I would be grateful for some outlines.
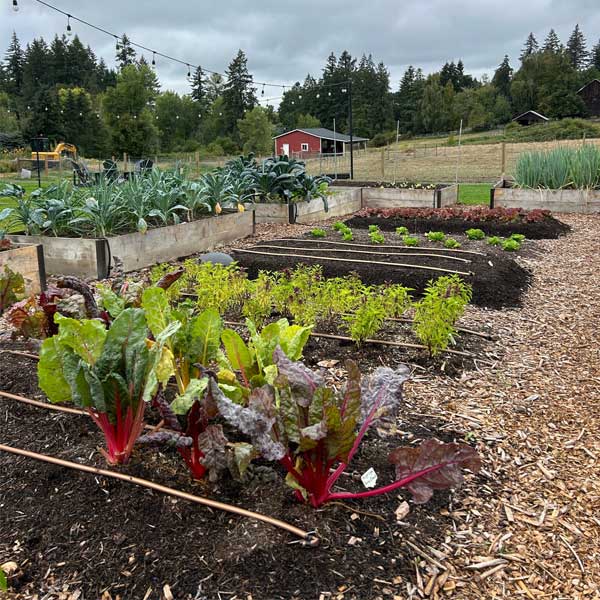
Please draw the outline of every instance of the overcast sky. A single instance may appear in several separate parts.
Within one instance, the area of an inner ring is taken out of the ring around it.
[[[541,43],[550,27],[554,27],[564,43],[576,23],[580,24],[590,47],[600,39],[600,2],[596,0],[398,0],[308,0],[285,2],[278,0],[222,0],[218,2],[171,0],[115,1],[48,0],[55,6],[118,34],[125,33],[134,41],[215,71],[223,71],[240,47],[247,53],[250,70],[256,80],[289,85],[311,73],[318,76],[329,53],[348,49],[354,57],[370,52],[376,61],[383,61],[391,73],[392,89],[396,89],[404,68],[411,63],[427,72],[438,70],[446,60],[463,60],[466,71],[479,77],[484,73],[492,73],[507,52],[513,66],[518,65],[518,55],[528,32],[533,31]],[[49,40],[66,30],[66,18],[32,0],[18,0],[20,11],[15,14],[11,9],[12,0],[1,0],[0,19],[0,50],[4,53],[14,29],[23,45],[40,35]],[[73,31],[112,67],[114,63],[114,39],[73,21]],[[163,88],[186,93],[186,68],[158,58],[157,71]],[[280,94],[267,89],[264,96]]]

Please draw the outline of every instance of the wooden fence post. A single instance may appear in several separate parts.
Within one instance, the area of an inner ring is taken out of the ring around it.
[[[44,159],[44,170],[45,176],[48,176],[49,172],[48,158],[47,155]]]
[[[127,164],[127,153],[124,152],[123,155],[123,170],[124,172],[128,171]]]
[[[384,179],[385,175],[385,148],[382,148],[381,155],[381,176],[382,180]]]
[[[506,143],[504,140],[501,145],[501,178],[504,179],[506,168]]]

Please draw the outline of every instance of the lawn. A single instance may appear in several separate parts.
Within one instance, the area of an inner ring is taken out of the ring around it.
[[[489,202],[491,184],[486,183],[466,184],[460,183],[459,188],[458,203],[465,205],[487,205]]]

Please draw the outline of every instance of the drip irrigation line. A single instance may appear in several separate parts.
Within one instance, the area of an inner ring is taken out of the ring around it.
[[[34,406],[46,409],[70,414],[90,416],[87,412],[83,410],[64,406],[60,406],[46,402],[30,399],[25,397],[2,391],[0,391],[0,396]]]
[[[372,261],[357,259],[347,259],[331,257],[303,255],[304,254],[282,253],[274,254],[272,253],[246,249],[236,249],[235,252],[258,255],[275,256],[297,258],[303,258],[322,261],[330,261],[350,263],[359,263],[392,267],[403,269],[408,268],[425,270],[439,272],[468,276],[475,275],[471,272],[465,272],[449,269],[420,265],[387,262],[381,261]]]
[[[486,257],[487,255],[481,252],[469,250],[454,249],[430,247],[420,247],[401,245],[386,245],[381,248],[406,249],[416,252],[429,251],[446,252],[464,254],[468,254]],[[346,242],[305,238],[277,238],[269,241],[272,242],[288,241],[297,242],[318,243],[339,245],[355,247],[362,247],[373,248],[373,244],[366,244]]]
[[[461,327],[455,327],[456,331],[473,335],[481,337],[489,340],[493,340],[493,337],[489,334]],[[385,320],[396,322],[413,323],[415,319],[407,318],[402,318],[386,317]]]
[[[254,247],[264,248],[286,250],[301,250],[313,252],[325,250],[329,252],[338,252],[373,255],[386,256],[409,256],[421,258],[422,257],[430,257],[458,261],[466,263],[471,263],[472,261],[468,259],[444,255],[427,253],[408,253],[380,252],[360,250],[334,249],[313,248],[271,245],[265,244],[260,244]]]
[[[15,355],[33,359],[35,360],[39,360],[39,356],[38,355],[22,351],[10,350],[6,350],[2,349],[4,350],[0,350],[0,353],[12,354]]]
[[[308,547],[317,547],[320,541],[314,532],[308,532],[298,528],[284,521],[238,507],[185,492],[144,479],[118,472],[73,462],[47,455],[15,447],[0,444],[0,451],[6,452],[61,466],[67,468],[105,477],[116,479],[153,490],[212,508],[231,513],[247,518],[260,521],[287,531],[301,539],[301,545]]]

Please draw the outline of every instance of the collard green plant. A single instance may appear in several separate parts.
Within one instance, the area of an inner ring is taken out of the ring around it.
[[[394,418],[402,399],[402,387],[408,376],[408,369],[403,366],[396,370],[380,367],[369,377],[362,379],[358,366],[350,360],[347,364],[348,378],[344,391],[340,393],[325,385],[321,376],[307,368],[303,363],[290,360],[280,348],[275,348],[273,359],[278,372],[273,383],[253,388],[247,406],[236,404],[224,395],[214,380],[208,382],[222,417],[250,438],[255,448],[266,460],[277,461],[287,470],[286,482],[293,488],[298,499],[318,507],[329,501],[360,498],[382,494],[408,486],[417,501],[427,501],[430,490],[461,484],[460,467],[468,467],[475,472],[479,467],[479,460],[475,451],[468,446],[430,442],[418,448],[398,449],[389,456],[396,466],[397,480],[389,485],[363,492],[335,492],[333,487],[353,458],[370,427]]]
[[[158,390],[159,381],[166,382],[161,369],[165,344],[180,326],[177,322],[171,323],[151,342],[147,341],[148,329],[143,309],[130,308],[121,312],[108,331],[102,321],[70,319],[57,314],[55,318],[59,328],[58,334],[47,339],[42,343],[38,368],[39,385],[52,403],[70,401],[86,410],[105,436],[106,448],[102,453],[110,464],[121,464],[127,462],[143,427],[145,403],[151,401]]]
[[[456,334],[455,323],[462,315],[466,306],[470,302],[472,294],[471,286],[462,281],[458,275],[442,276],[434,281],[430,281],[421,300],[415,306],[415,311],[413,323],[413,328],[420,342],[428,347],[430,354],[434,356],[447,348],[450,343],[454,343]]]

